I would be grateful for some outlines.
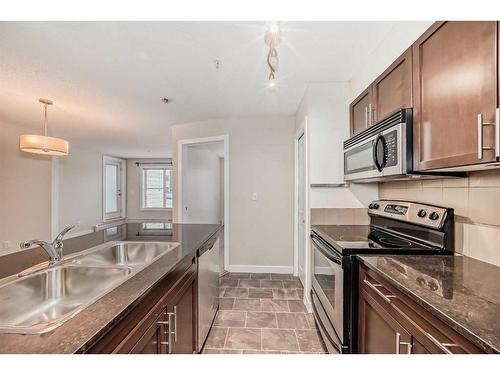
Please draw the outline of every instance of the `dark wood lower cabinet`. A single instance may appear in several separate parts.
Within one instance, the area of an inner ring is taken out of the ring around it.
[[[450,354],[483,353],[480,349],[402,293],[383,277],[361,265],[359,275],[359,323],[358,352],[366,354]]]
[[[188,281],[170,303],[167,308],[168,310],[167,314],[170,318],[170,337],[166,336],[169,343],[168,352],[174,354],[193,354],[196,350],[196,326],[194,323],[196,320],[195,308],[196,304],[196,284],[194,278]]]
[[[359,310],[361,318],[359,349],[361,353],[384,354],[404,354],[408,352],[411,347],[411,335],[383,308],[365,291],[361,291],[363,295],[360,300],[360,306]],[[401,351],[401,346],[404,346],[403,351]]]
[[[170,274],[148,293],[143,297],[138,306],[129,313],[96,343],[83,352],[90,353],[155,354],[193,354],[196,350],[196,338],[197,320],[196,303],[197,277],[196,258],[194,257],[180,264]]]
[[[166,348],[164,340],[166,333],[163,325],[158,322],[154,322],[147,330],[144,334],[139,340],[132,348],[129,352],[131,354],[166,354]]]

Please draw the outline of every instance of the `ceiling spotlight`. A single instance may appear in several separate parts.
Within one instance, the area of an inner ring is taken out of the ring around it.
[[[275,79],[275,74],[278,66],[279,60],[277,51],[276,46],[280,44],[281,40],[281,31],[278,23],[273,23],[265,34],[264,36],[264,40],[266,44],[269,48],[267,59],[267,64],[270,70],[268,78],[270,81]]]
[[[274,23],[270,25],[269,32],[273,33],[277,33],[279,31],[279,27],[278,23]]]
[[[163,103],[168,104],[170,101],[170,99],[166,97],[162,97],[161,100]]]

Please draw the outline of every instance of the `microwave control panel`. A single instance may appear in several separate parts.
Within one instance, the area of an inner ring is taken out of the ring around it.
[[[386,162],[385,166],[387,167],[396,166],[398,163],[398,153],[397,136],[397,132],[398,131],[394,130],[386,134],[384,134],[386,149]]]

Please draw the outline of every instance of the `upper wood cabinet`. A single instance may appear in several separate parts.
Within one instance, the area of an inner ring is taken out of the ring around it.
[[[370,116],[369,118],[370,113],[372,98],[372,88],[371,86],[361,93],[350,105],[350,132],[351,136],[358,133],[362,131],[371,125]]]
[[[387,69],[378,77],[372,85],[373,107],[372,118],[373,122],[381,120],[396,110],[403,108],[408,108],[412,107],[412,51],[410,47]]]
[[[426,31],[413,45],[413,87],[414,109],[413,113],[414,135],[414,170],[422,170],[448,168],[495,161],[494,147],[494,126],[478,126],[478,114],[483,115],[483,123],[494,123],[498,97],[497,87],[498,81],[498,58],[497,49],[498,45],[497,22],[438,22]],[[483,144],[482,156],[479,154],[481,137]]]
[[[350,129],[351,135],[357,134],[363,130],[381,120],[391,113],[401,108],[405,108],[412,107],[412,51],[410,47],[365,90],[350,104]]]

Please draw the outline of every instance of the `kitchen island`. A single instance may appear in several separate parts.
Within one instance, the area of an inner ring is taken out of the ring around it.
[[[222,225],[193,224],[145,223],[130,223],[111,227],[64,241],[64,255],[70,255],[111,241],[172,242],[180,243],[177,247],[163,255],[60,326],[46,333],[34,334],[0,333],[0,353],[47,353],[124,352],[134,352],[129,341],[139,334],[143,335],[141,330],[134,333],[134,329],[150,319],[149,315],[156,314],[152,309],[158,308],[168,293],[181,291],[176,289],[182,287],[181,282],[192,288],[189,296],[193,304],[189,311],[194,317],[196,313],[195,287],[196,283],[196,251],[214,237],[221,233]],[[44,260],[44,253],[38,248],[2,257],[0,274],[2,278],[19,272]],[[128,344],[123,344],[124,340],[128,340]],[[136,341],[140,343],[141,335]]]

